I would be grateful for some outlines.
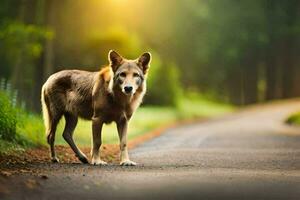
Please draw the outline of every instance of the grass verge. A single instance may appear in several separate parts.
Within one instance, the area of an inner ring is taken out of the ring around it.
[[[18,121],[16,125],[16,136],[11,140],[6,140],[0,139],[0,154],[9,154],[13,152],[17,152],[20,153],[24,152],[26,148],[33,147],[37,147],[46,145],[46,139],[44,131],[44,125],[41,116],[32,114],[29,114],[21,110],[20,109],[17,117]]]
[[[286,123],[293,125],[300,125],[300,112],[296,113],[295,113],[290,116],[286,119]]]

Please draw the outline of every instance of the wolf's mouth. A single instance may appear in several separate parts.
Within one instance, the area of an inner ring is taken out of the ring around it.
[[[133,95],[133,92],[129,92],[123,91],[123,92],[126,96],[130,96]]]

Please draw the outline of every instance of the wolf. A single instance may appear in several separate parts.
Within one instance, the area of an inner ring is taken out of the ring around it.
[[[146,81],[152,55],[148,52],[144,53],[138,58],[134,60],[124,59],[117,51],[110,50],[108,54],[109,65],[96,72],[91,72],[79,70],[64,70],[51,75],[42,87],[41,94],[41,99],[43,116],[48,143],[50,147],[51,157],[52,162],[59,162],[55,152],[55,148],[54,144],[57,125],[61,118],[64,117],[66,122],[62,136],[70,146],[79,160],[83,163],[89,163],[86,156],[75,144],[73,138],[73,133],[76,127],[79,118],[92,121],[92,142],[91,155],[92,157],[91,164],[96,165],[106,165],[107,163],[100,158],[100,147],[102,143],[101,137],[103,124],[114,122],[116,123],[120,142],[120,165],[127,166],[134,166],[137,164],[129,159],[127,143],[127,135],[128,123],[133,114],[140,105],[146,92]]]

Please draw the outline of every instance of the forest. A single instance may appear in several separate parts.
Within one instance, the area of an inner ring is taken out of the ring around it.
[[[176,100],[190,91],[198,93],[210,99],[237,105],[244,105],[276,99],[282,99],[300,96],[300,1],[296,0],[283,1],[279,0],[192,0],[188,1],[180,0],[166,0],[162,1],[144,0],[20,0],[0,0],[0,77],[4,86],[8,84],[16,93],[19,102],[30,111],[40,112],[40,90],[43,83],[52,73],[64,69],[79,69],[96,71],[108,63],[107,58],[107,53],[110,49],[114,49],[126,57],[135,58],[146,50],[154,54],[149,79],[149,92],[145,100],[145,104],[159,105],[176,105]]]

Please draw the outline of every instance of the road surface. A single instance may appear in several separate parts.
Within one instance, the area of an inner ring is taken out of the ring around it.
[[[2,179],[2,183],[6,186],[0,195],[0,199],[134,199],[279,199],[300,199],[300,129],[284,125],[283,120],[292,112],[300,110],[300,101],[294,101],[251,107],[225,117],[220,118],[196,124],[170,129],[160,136],[137,147],[131,151],[131,158],[140,164],[136,167],[122,167],[115,165],[111,165],[103,167],[78,164],[56,164],[46,163],[32,166],[35,172],[31,174],[20,174],[10,178]]]

